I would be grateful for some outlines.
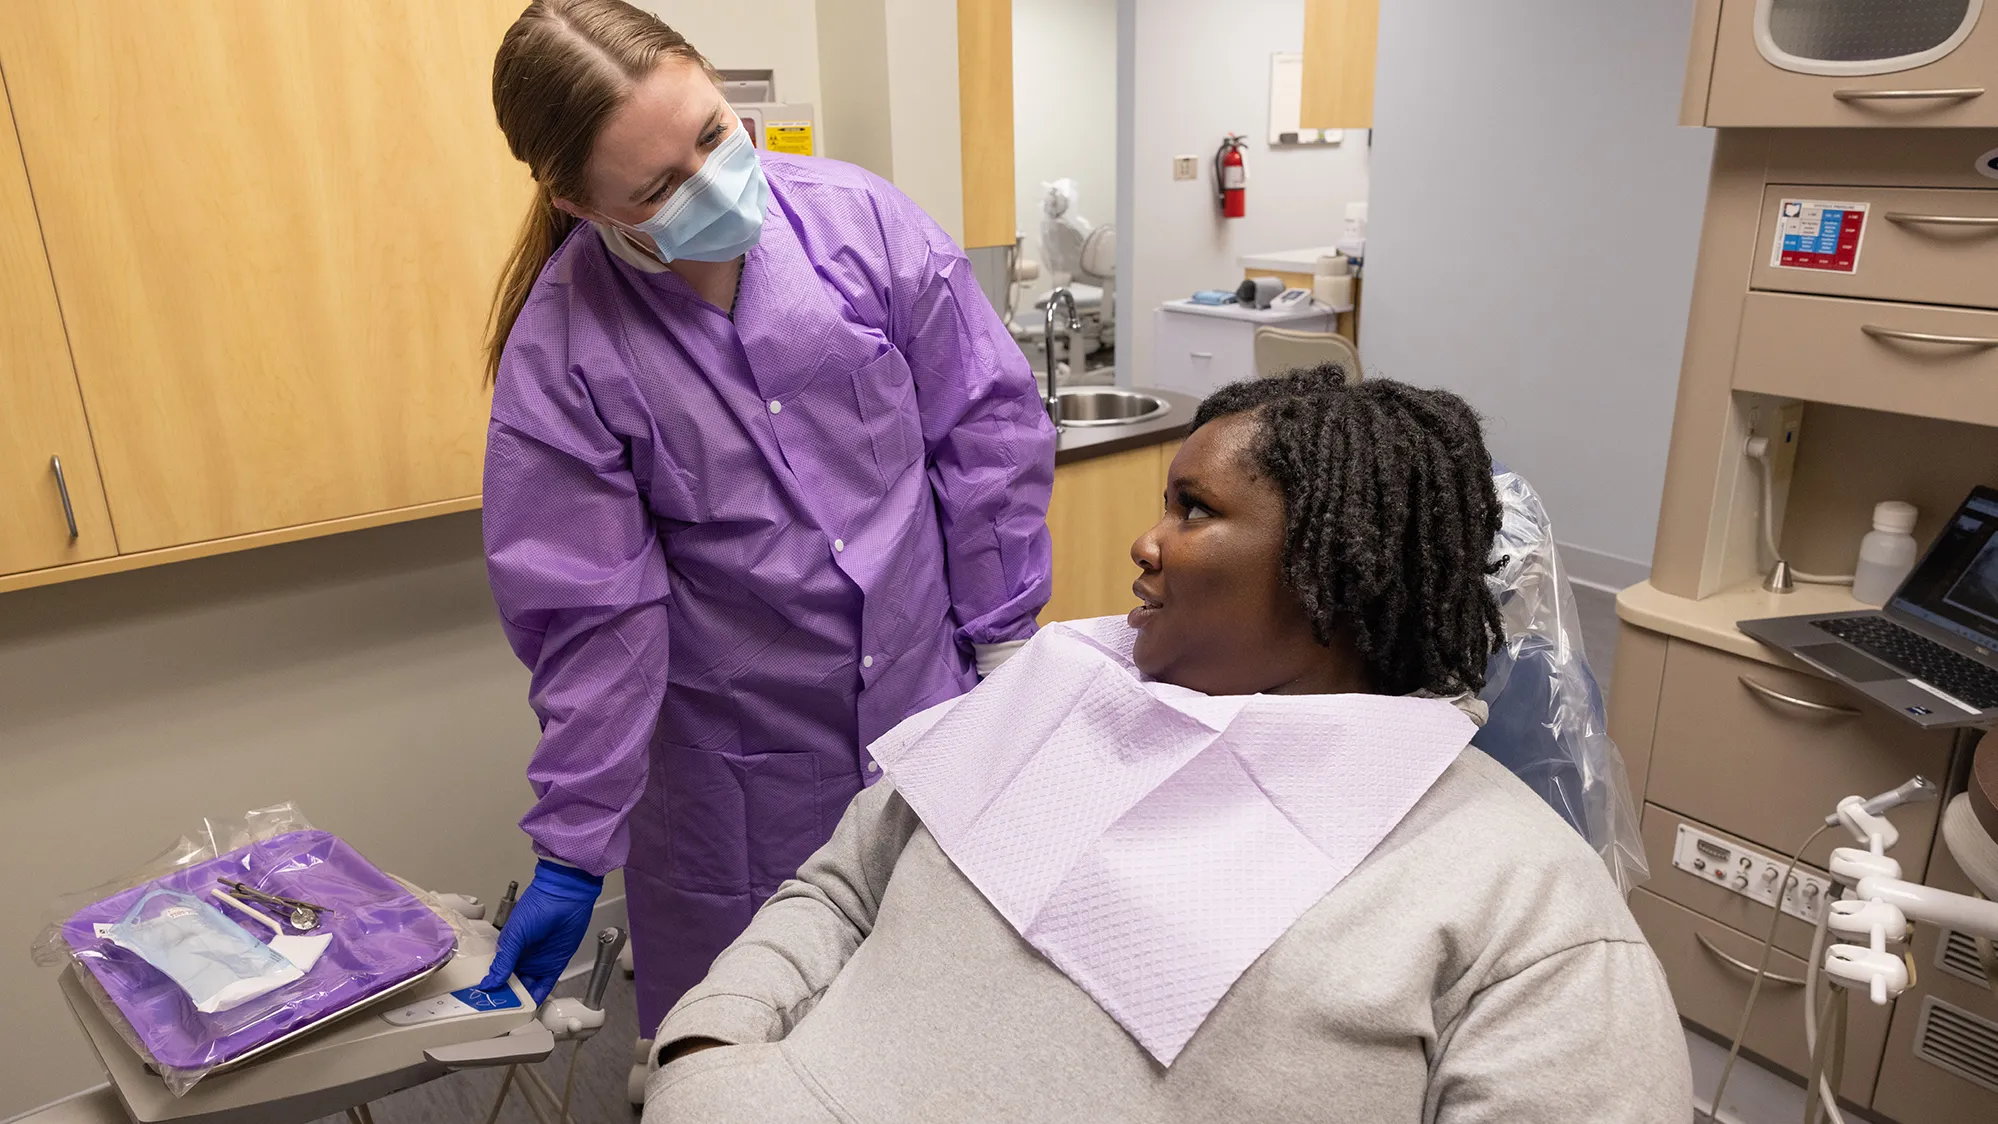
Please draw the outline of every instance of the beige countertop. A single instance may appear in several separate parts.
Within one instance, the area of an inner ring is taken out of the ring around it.
[[[1798,584],[1793,594],[1766,593],[1757,583],[1695,601],[1661,592],[1647,581],[1627,588],[1617,596],[1618,618],[1629,624],[1738,655],[1795,670],[1811,671],[1807,666],[1743,634],[1735,626],[1737,621],[1771,617],[1866,610],[1872,607],[1856,602],[1848,587]]]

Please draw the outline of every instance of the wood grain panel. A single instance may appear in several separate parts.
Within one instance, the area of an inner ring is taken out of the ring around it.
[[[1048,520],[1053,547],[1054,594],[1040,617],[1042,623],[1125,612],[1135,604],[1130,588],[1138,572],[1130,557],[1130,545],[1157,520],[1161,490],[1161,449],[1173,446],[1150,446],[1057,467]]]
[[[116,551],[90,437],[31,196],[10,120],[0,141],[0,575],[100,558]],[[50,457],[60,456],[78,526],[79,536],[71,541]]]
[[[1012,16],[1010,0],[958,0],[958,36],[964,248],[1012,246],[1016,235],[1012,64]]]
[[[1380,0],[1307,0],[1305,7],[1304,43],[1299,125],[1303,128],[1372,128],[1372,118]]]
[[[0,574],[0,593],[84,579],[298,541],[478,509],[483,496],[475,495],[404,508],[384,511],[153,550],[122,554],[8,575]]]
[[[336,4],[233,0],[137,5],[110,0],[0,6],[0,65],[4,65],[121,548],[141,551],[467,497],[478,492],[487,411],[478,354],[488,295],[528,199],[526,172],[508,155],[489,108],[491,56],[520,1],[345,0]]]

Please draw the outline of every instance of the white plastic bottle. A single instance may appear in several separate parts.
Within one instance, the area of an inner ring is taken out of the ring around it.
[[[1917,557],[1917,545],[1911,533],[1919,513],[1914,505],[1898,501],[1884,501],[1875,506],[1872,530],[1861,539],[1853,587],[1853,598],[1863,603],[1877,606],[1884,605],[1912,569]]]

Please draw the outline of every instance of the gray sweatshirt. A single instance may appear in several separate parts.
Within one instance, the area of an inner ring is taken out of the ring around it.
[[[1468,748],[1351,876],[1311,908],[1237,980],[1169,1069],[1160,1066],[1119,1025],[1013,930],[941,851],[909,806],[885,781],[856,798],[833,836],[767,904],[660,1026],[656,1046],[696,1036],[736,1044],[686,1055],[652,1075],[643,1124],[936,1124],[954,1121],[1056,1122],[1290,1121],[1625,1122],[1684,1124],[1693,1117],[1684,1037],[1661,969],[1595,853],[1535,795],[1483,753]]]

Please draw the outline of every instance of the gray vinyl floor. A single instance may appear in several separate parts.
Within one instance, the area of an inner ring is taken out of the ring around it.
[[[583,1045],[577,1058],[571,1113],[577,1124],[629,1124],[636,1114],[626,1101],[627,1076],[633,1060],[633,1043],[638,1034],[634,994],[631,983],[620,974],[615,977],[606,998],[607,1025],[596,1037]],[[484,1121],[502,1081],[499,1071],[474,1071],[451,1076],[376,1102],[372,1110],[377,1124],[449,1124]],[[1577,586],[1574,591],[1581,622],[1584,647],[1598,680],[1607,693],[1613,664],[1616,627],[1613,594]],[[571,1047],[564,1045],[537,1069],[559,1096],[569,1064]],[[505,1124],[535,1124],[517,1089],[511,1092],[499,1120]],[[585,981],[579,978],[560,985],[556,994],[580,994]],[[344,1117],[330,1117],[319,1124],[347,1124]]]

